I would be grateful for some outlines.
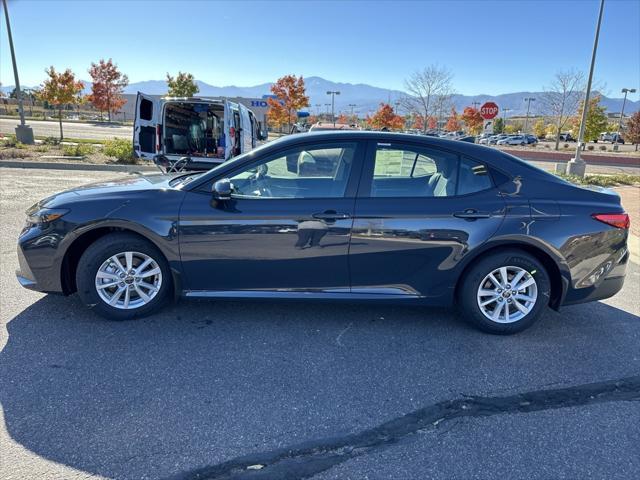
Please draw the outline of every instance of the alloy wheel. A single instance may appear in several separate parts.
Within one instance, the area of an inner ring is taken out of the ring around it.
[[[109,305],[118,309],[129,310],[139,308],[151,302],[158,293],[162,284],[162,272],[158,263],[151,257],[143,253],[127,251],[116,254],[104,261],[97,271],[95,279],[95,287],[98,294],[103,301]]]
[[[497,323],[512,323],[521,320],[534,308],[537,300],[537,284],[533,276],[526,270],[520,267],[512,266],[503,266],[494,270],[484,277],[477,291],[477,302],[481,311],[486,318]]]

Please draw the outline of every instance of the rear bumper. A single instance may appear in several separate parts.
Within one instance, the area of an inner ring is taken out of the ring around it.
[[[604,299],[612,297],[622,289],[626,275],[626,270],[630,255],[625,247],[625,253],[616,264],[613,264],[608,273],[593,284],[589,286],[585,286],[581,288],[570,288],[567,292],[562,305],[570,305],[590,302]],[[596,271],[601,271],[601,267]]]
[[[575,289],[568,293],[563,305],[570,305],[600,300],[612,297],[622,289],[625,278],[624,276],[617,276],[619,277],[607,278],[598,286],[580,289]]]

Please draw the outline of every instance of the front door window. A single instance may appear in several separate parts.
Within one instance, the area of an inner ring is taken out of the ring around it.
[[[321,147],[307,146],[295,147],[253,164],[230,177],[233,197],[240,198],[339,198],[344,197],[355,155],[356,147],[355,143],[340,143]]]

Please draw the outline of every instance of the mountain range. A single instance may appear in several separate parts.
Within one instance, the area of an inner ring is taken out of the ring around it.
[[[374,112],[381,102],[396,102],[406,94],[402,91],[386,89],[365,84],[355,84],[330,81],[317,76],[305,77],[306,92],[310,99],[310,112],[327,112],[327,104],[331,101],[326,91],[340,91],[340,95],[335,95],[335,111],[351,112],[350,104],[355,104],[354,112],[362,116]],[[452,102],[458,112],[476,102],[494,101],[502,109],[510,109],[507,116],[520,116],[526,113],[525,97],[542,98],[543,92],[537,92],[516,92],[497,95],[467,95],[457,94],[453,96]],[[265,83],[253,86],[242,87],[236,86],[216,86],[197,80],[196,82],[200,90],[198,95],[220,97],[241,97],[260,98],[270,94],[271,83]],[[125,93],[134,94],[139,91],[149,94],[163,95],[167,92],[166,80],[149,80],[129,84],[125,89]],[[622,107],[623,99],[609,97],[602,95],[601,104],[606,107],[608,113],[619,113]],[[626,100],[625,113],[629,114],[640,110],[640,100],[636,101]],[[541,110],[538,102],[532,102],[530,114],[534,115]],[[13,91],[13,86],[2,86],[1,90],[6,93]],[[90,92],[91,82],[84,81],[86,94]],[[404,113],[401,106],[400,113]]]

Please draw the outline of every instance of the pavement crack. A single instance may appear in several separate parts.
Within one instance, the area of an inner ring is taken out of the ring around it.
[[[308,478],[353,458],[396,444],[407,437],[429,429],[439,428],[448,422],[464,417],[484,417],[505,414],[518,414],[612,402],[640,400],[640,375],[625,378],[562,388],[539,390],[504,396],[483,397],[479,396],[467,396],[458,399],[442,401],[422,408],[369,429],[340,437],[320,439],[280,449],[241,456],[222,463],[182,473],[172,478],[185,480],[266,479],[280,479],[284,480]]]

